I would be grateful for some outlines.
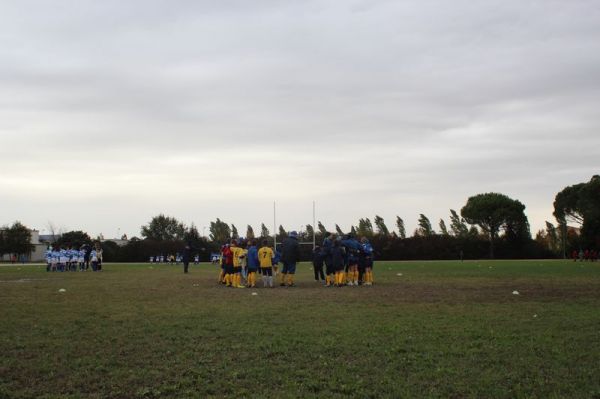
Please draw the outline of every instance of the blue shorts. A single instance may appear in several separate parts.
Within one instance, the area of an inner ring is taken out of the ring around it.
[[[326,262],[326,274],[329,275],[334,274],[335,270],[331,262]]]
[[[284,263],[282,273],[287,274],[295,274],[296,268],[296,263]]]
[[[351,266],[357,266],[358,264],[358,258],[354,256],[350,256],[348,260],[348,265]]]

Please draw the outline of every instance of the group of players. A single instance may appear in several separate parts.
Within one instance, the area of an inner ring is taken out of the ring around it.
[[[47,264],[47,271],[59,272],[74,271],[87,271],[91,269],[93,271],[102,271],[102,262],[103,252],[99,243],[96,243],[95,247],[85,244],[78,249],[76,246],[67,245],[63,248],[59,245],[55,245],[48,248],[45,255]]]
[[[179,264],[183,262],[183,256],[178,253],[174,254],[176,255],[171,254],[171,255],[166,255],[149,256],[149,263],[162,263]],[[197,253],[194,257],[194,264],[200,264],[200,258]]]
[[[247,286],[251,288],[256,287],[258,273],[262,276],[263,287],[274,287],[273,276],[277,274],[277,267],[280,258],[280,254],[276,254],[271,247],[269,247],[266,240],[262,241],[260,248],[257,247],[254,240],[233,239],[221,247],[220,260],[220,273],[218,278],[218,282],[228,287],[244,288]]]
[[[592,249],[593,250],[585,249],[587,250],[580,249],[579,251],[575,250],[574,249],[571,256],[574,261],[589,261],[594,262],[598,260],[598,253],[596,250]]]
[[[372,285],[374,281],[373,277],[374,251],[372,246],[367,238],[363,237],[359,240],[350,234],[344,236],[326,233],[325,238],[321,247],[317,246],[313,252],[313,267],[315,280],[325,280],[325,286],[345,286]],[[323,266],[325,266],[325,274],[323,271]]]
[[[262,276],[263,287],[274,287],[274,278],[278,278],[279,286],[295,286],[294,281],[296,265],[300,257],[299,245],[296,232],[292,231],[287,238],[281,245],[281,251],[275,250],[268,245],[268,240],[263,240],[258,246],[255,240],[233,239],[221,247],[220,260],[220,271],[218,282],[228,287],[246,288],[255,288],[257,283],[257,274]],[[312,262],[315,280],[322,283],[327,287],[334,287],[368,285],[373,285],[373,248],[367,238],[363,237],[360,241],[351,235],[338,236],[326,232],[322,246],[315,246]],[[279,263],[283,263],[283,268],[279,272]]]

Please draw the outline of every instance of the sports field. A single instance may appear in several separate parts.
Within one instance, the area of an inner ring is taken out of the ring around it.
[[[308,263],[299,266],[298,287],[266,289],[235,289],[216,285],[217,267],[203,263],[184,275],[180,266],[106,264],[102,273],[47,273],[42,266],[0,266],[0,398],[295,397],[498,397],[503,398],[600,397],[600,263],[575,263],[564,261],[508,261],[420,262],[377,262],[374,287],[326,288],[314,283]]]

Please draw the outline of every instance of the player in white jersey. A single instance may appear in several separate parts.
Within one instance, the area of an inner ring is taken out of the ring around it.
[[[101,271],[102,269],[103,253],[102,247],[101,249],[100,243],[97,242],[94,248],[91,253],[92,267],[93,271]]]
[[[195,255],[194,258],[194,263],[195,265],[199,264],[199,255]]]
[[[69,251],[70,263],[70,271],[77,271],[78,256],[78,252],[75,248],[71,248]]]
[[[58,271],[63,272],[65,271],[66,264],[68,260],[68,258],[66,254],[66,250],[59,247],[58,252],[58,260],[57,267]]]
[[[60,247],[56,247],[52,250],[51,255],[51,270],[56,272],[58,269],[59,262],[60,258]]]
[[[64,263],[64,267],[65,271],[70,271],[71,263],[71,248],[72,247],[68,246],[63,250],[64,252],[64,258],[62,263]]]
[[[79,269],[80,271],[84,271],[85,269],[85,248],[82,246],[78,252],[78,257]]]

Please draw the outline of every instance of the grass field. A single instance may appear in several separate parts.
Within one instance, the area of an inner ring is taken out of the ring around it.
[[[189,275],[183,275],[181,267],[107,264],[101,273],[48,273],[40,266],[0,266],[0,398],[62,398],[255,397],[494,397],[505,398],[600,397],[600,263],[577,263],[558,261],[475,261],[467,262],[378,262],[373,287],[324,288],[313,281],[308,263],[299,266],[298,287],[267,289],[230,289],[216,285],[216,267],[209,265],[193,266]]]

